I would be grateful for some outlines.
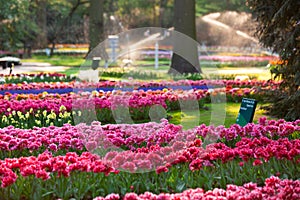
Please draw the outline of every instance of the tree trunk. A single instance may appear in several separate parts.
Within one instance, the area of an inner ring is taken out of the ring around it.
[[[95,48],[98,44],[104,40],[104,31],[103,14],[104,0],[90,0],[89,15],[89,51],[90,51]]]
[[[166,27],[164,21],[165,15],[164,15],[166,4],[167,6],[167,0],[160,0],[159,13],[159,19],[160,27],[164,28]]]
[[[195,10],[195,0],[174,0],[174,30],[180,32],[191,39],[188,41],[176,40],[174,46],[172,59],[171,63],[171,67],[168,73],[174,74],[197,73],[201,73],[196,38]]]
[[[55,45],[56,44],[54,39],[51,43],[52,45],[51,46],[50,53],[50,57],[52,57],[54,55]]]
[[[37,24],[39,28],[38,34],[36,38],[34,48],[43,48],[47,47],[47,11],[46,13],[47,0],[38,0],[36,1],[37,5],[37,13],[36,11],[37,19]]]

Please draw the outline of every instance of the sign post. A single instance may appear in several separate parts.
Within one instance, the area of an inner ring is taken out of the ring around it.
[[[92,64],[92,69],[95,70],[99,67],[99,63],[101,59],[101,57],[93,57]]]
[[[117,56],[117,51],[116,53],[118,46],[119,48],[119,39],[118,35],[110,35],[108,36],[109,44],[109,45],[111,49],[111,56],[112,62],[116,62]]]
[[[241,105],[236,121],[236,123],[240,125],[241,126],[245,126],[247,123],[251,123],[253,120],[254,115],[257,103],[257,100],[253,99],[243,98],[241,104]]]

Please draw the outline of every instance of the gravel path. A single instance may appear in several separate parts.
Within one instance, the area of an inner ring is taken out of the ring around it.
[[[19,65],[14,67],[12,72],[13,74],[24,73],[30,73],[35,72],[33,73],[40,72],[60,72],[64,71],[70,67],[60,66],[53,66],[48,63],[22,63],[22,65]],[[9,74],[9,68],[4,70],[1,67],[0,72],[2,74]]]

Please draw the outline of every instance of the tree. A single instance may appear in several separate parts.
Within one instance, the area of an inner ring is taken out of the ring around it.
[[[91,50],[95,48],[98,44],[104,40],[104,27],[103,14],[104,4],[104,0],[90,0],[89,13],[89,50]]]
[[[250,8],[252,9],[258,23],[257,30],[257,35],[264,46],[270,48],[279,54],[282,62],[278,63],[275,67],[271,69],[271,73],[273,73],[275,78],[282,80],[279,90],[272,97],[274,101],[272,105],[268,109],[272,115],[279,117],[283,117],[288,120],[295,120],[300,118],[300,92],[299,88],[300,84],[300,11],[299,13],[300,4],[300,0],[268,0],[264,1],[256,0],[248,0],[247,2]]]
[[[171,74],[199,73],[201,72],[198,54],[196,38],[195,10],[195,0],[184,0],[186,1],[178,0],[174,0],[174,29],[179,32],[187,36],[193,40],[186,41],[188,40],[181,40],[179,39],[175,41],[171,65],[169,72]]]
[[[89,1],[85,0],[33,0],[29,1],[11,0],[10,1],[4,0],[0,0],[0,6],[2,8],[0,15],[0,31],[1,35],[0,42],[0,49],[2,50],[15,51],[24,48],[24,52],[29,56],[31,48],[45,48],[49,42],[53,45],[52,49],[54,49],[56,43],[78,43],[78,41],[82,41],[84,31],[83,28],[83,16],[87,11],[87,6],[81,6]]]
[[[89,2],[88,1],[82,0],[63,1],[59,0],[53,0],[48,3],[47,16],[47,37],[48,41],[52,46],[50,55],[52,55],[56,44],[58,40],[62,40],[59,42],[63,42],[69,39],[68,38],[68,37],[72,37],[72,41],[75,43],[76,42],[73,36],[76,35],[76,32],[73,25],[74,24],[81,22],[83,25],[83,22],[78,20],[72,23],[72,19],[74,16],[76,11],[83,5]]]
[[[154,11],[156,0],[140,1],[142,0],[134,1],[122,0],[118,0],[117,3],[117,8],[118,8],[115,14],[116,14],[118,18],[122,23],[125,28],[135,28],[149,26],[153,26],[154,24],[152,23],[156,20],[152,17],[155,17],[155,13]]]
[[[203,15],[214,12],[232,11],[243,12],[241,11],[249,12],[249,7],[247,7],[246,2],[246,0],[228,0],[224,1],[216,0],[196,0],[196,6],[197,14],[199,15]]]
[[[35,1],[36,5],[36,19],[37,17],[36,23],[40,30],[39,30],[37,35],[36,40],[34,47],[37,48],[45,48],[47,45],[47,0],[37,0]]]
[[[31,20],[33,16],[32,10],[32,6],[29,1],[22,1],[14,0],[8,1],[4,0],[0,0],[0,5],[1,9],[0,16],[0,49],[3,50],[15,51],[24,47],[24,49],[33,41],[36,36],[36,27],[35,22]]]
[[[171,27],[172,26],[173,12],[173,1],[167,0],[160,0],[159,11],[159,23],[160,27],[167,28]]]

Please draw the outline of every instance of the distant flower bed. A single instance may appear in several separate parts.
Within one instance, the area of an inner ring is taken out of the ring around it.
[[[13,74],[9,75],[5,74],[0,74],[0,77],[2,77],[4,81],[2,83],[10,84],[11,83],[17,84],[18,83],[22,83],[26,84],[27,83],[46,82],[62,82],[60,81],[67,82],[74,81],[75,79],[75,77],[71,77],[64,74],[58,73],[23,73],[19,74]]]
[[[201,61],[202,60],[220,61],[222,62],[235,61],[257,61],[259,62],[264,61],[268,61],[275,58],[274,56],[242,56],[244,55],[236,56],[218,55],[204,55],[199,57]]]
[[[286,65],[287,63],[288,62],[283,60],[277,59],[273,59],[269,61],[269,64],[272,65]]]
[[[208,89],[208,87],[251,87],[255,86],[260,87],[265,87],[269,86],[275,89],[279,87],[280,82],[270,81],[262,81],[254,80],[250,81],[218,80],[199,80],[195,81],[191,80],[166,81],[151,81],[147,82],[139,81],[135,81],[101,81],[97,83],[93,82],[73,82],[75,81],[67,82],[61,82],[47,83],[47,82],[15,84],[14,83],[4,84],[0,84],[0,91],[19,90],[28,90],[59,89],[76,89],[95,88],[93,89],[102,88],[110,88],[121,89],[126,88],[133,89],[137,89],[141,88],[145,89],[150,88],[148,89],[159,87],[159,88],[164,87],[168,88],[178,87],[180,90],[180,87],[187,87],[187,89],[191,89],[201,87]]]

